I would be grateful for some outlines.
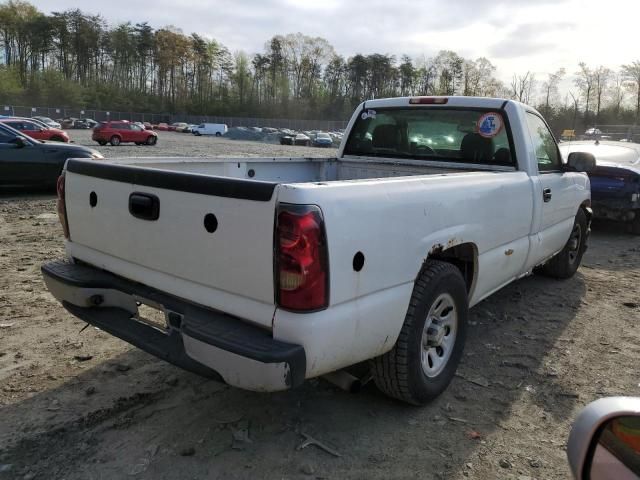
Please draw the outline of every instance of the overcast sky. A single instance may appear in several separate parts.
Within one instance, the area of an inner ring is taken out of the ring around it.
[[[488,57],[496,67],[499,78],[508,83],[513,73],[535,72],[538,79],[564,66],[570,74],[576,71],[578,62],[584,61],[593,66],[604,65],[613,69],[640,58],[638,24],[640,13],[640,2],[633,0],[396,0],[205,0],[194,1],[162,0],[111,0],[107,2],[90,2],[74,0],[38,0],[33,3],[41,10],[47,12],[76,8],[92,13],[99,13],[110,23],[147,21],[156,28],[172,24],[188,33],[195,32],[220,41],[232,51],[241,50],[251,53],[262,52],[266,41],[274,35],[301,32],[307,35],[324,37],[336,48],[337,52],[347,57],[357,53],[385,53],[397,55],[430,56],[443,49],[453,50],[466,58]]]

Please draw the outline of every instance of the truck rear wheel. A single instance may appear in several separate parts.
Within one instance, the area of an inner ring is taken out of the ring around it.
[[[587,232],[588,227],[586,213],[580,208],[575,218],[573,227],[569,238],[562,251],[561,251],[540,268],[536,269],[536,273],[540,273],[547,276],[560,279],[566,279],[572,277],[580,266],[581,260],[583,255],[586,250]]]
[[[392,350],[371,361],[372,374],[377,387],[386,395],[414,405],[423,405],[434,399],[445,390],[452,379],[461,358],[466,338],[468,306],[466,284],[458,268],[447,262],[429,260],[425,264],[415,284],[406,316],[398,339]]]

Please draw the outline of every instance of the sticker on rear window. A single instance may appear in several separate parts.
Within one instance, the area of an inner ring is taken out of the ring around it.
[[[492,138],[498,135],[501,131],[503,127],[503,122],[502,118],[500,114],[495,112],[490,112],[482,115],[477,123],[477,132],[483,137],[488,138]]]
[[[362,120],[365,120],[369,118],[375,119],[376,117],[376,111],[374,110],[368,110],[365,112],[363,112],[361,116]]]

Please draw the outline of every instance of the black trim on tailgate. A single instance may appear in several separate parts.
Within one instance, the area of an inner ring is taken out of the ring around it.
[[[258,201],[270,201],[277,183],[189,173],[133,166],[104,163],[91,160],[69,159],[66,164],[66,170],[72,173],[137,185],[153,187],[199,194]]]
[[[288,363],[290,371],[285,381],[288,387],[300,386],[304,381],[306,370],[306,355],[303,346],[274,339],[271,332],[228,314],[210,309],[83,263],[71,263],[66,260],[55,260],[43,264],[41,268],[42,274],[70,286],[78,288],[111,289],[152,301],[175,313],[182,315],[181,332],[202,342],[232,353],[264,363]],[[169,338],[152,327],[129,319],[131,314],[122,309],[102,307],[98,308],[78,307],[63,301],[64,307],[78,317],[146,351],[188,370],[209,376],[207,369],[202,373],[193,366],[194,360],[187,363],[183,355],[181,338]],[[179,345],[173,344],[179,340]]]

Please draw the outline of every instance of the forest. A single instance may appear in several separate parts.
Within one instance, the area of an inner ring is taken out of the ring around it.
[[[230,52],[222,42],[196,33],[186,34],[177,26],[154,28],[144,21],[111,25],[101,16],[76,9],[45,14],[32,4],[22,0],[9,0],[0,4],[0,104],[60,107],[83,107],[118,111],[322,119],[346,119],[355,105],[365,99],[405,95],[475,95],[513,98],[537,107],[556,129],[569,128],[583,129],[591,125],[636,123],[640,113],[640,60],[613,68],[578,63],[540,77],[531,72],[513,72],[511,82],[497,80],[495,67],[488,58],[466,59],[452,51],[441,51],[432,56],[415,58],[380,53],[358,54],[348,57],[341,55],[326,39],[295,33],[274,36],[266,41],[262,53]],[[559,88],[568,83],[570,88]]]

